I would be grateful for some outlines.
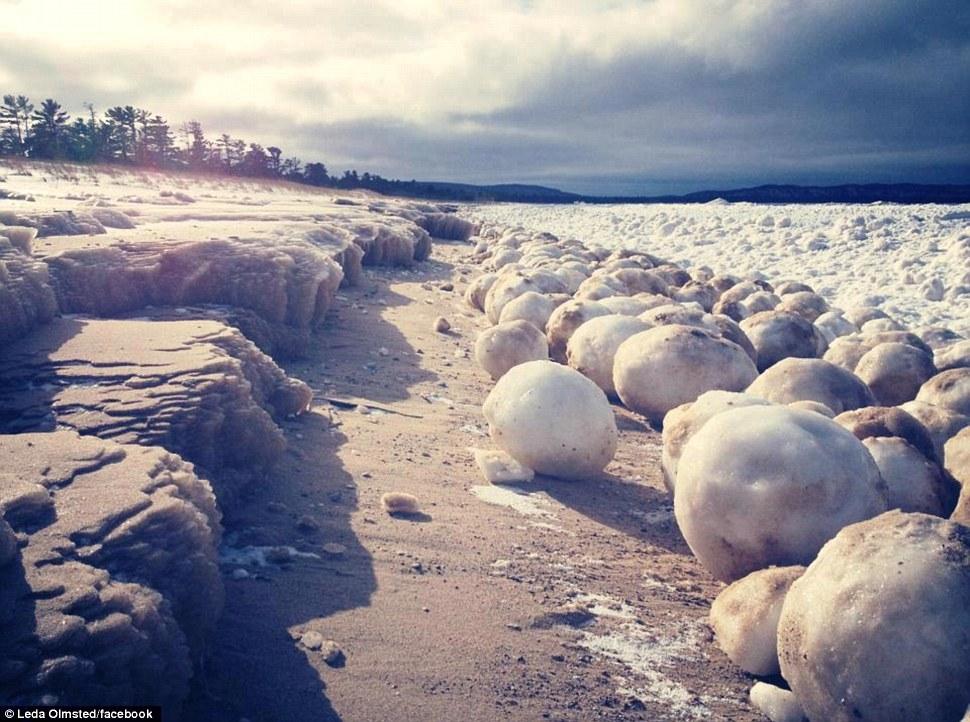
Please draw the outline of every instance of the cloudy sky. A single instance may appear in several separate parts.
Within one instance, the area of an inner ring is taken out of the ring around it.
[[[211,136],[224,132],[284,149],[284,154],[325,161],[332,171],[351,167],[393,177],[481,182],[540,182],[579,192],[620,193],[673,192],[771,182],[970,182],[970,3],[966,0],[585,0],[463,0],[388,0],[351,2],[238,0],[132,0],[104,2],[54,0],[0,0],[0,92],[58,99],[70,111],[128,103],[160,113],[173,123],[198,118]]]

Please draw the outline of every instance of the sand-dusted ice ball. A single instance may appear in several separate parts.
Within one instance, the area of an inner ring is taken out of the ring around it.
[[[609,308],[596,301],[584,299],[575,299],[566,302],[556,308],[552,313],[547,323],[546,330],[550,358],[564,362],[566,358],[566,351],[569,338],[584,323],[595,317],[608,315],[612,313]]]
[[[500,379],[510,368],[523,363],[548,358],[548,348],[545,336],[535,326],[525,321],[517,320],[491,327],[480,333],[476,342],[474,354],[477,363],[494,379]]]
[[[616,393],[613,380],[613,370],[615,355],[620,345],[632,335],[648,330],[649,325],[635,317],[613,314],[592,319],[577,329],[567,344],[567,363],[595,383],[609,396],[614,397]]]
[[[549,295],[531,291],[525,293],[506,304],[502,310],[499,320],[499,324],[517,320],[523,320],[529,322],[539,330],[544,332],[549,317],[558,303]]]
[[[963,335],[943,326],[930,326],[918,329],[917,334],[925,343],[935,351],[943,349],[958,341],[965,340]]]
[[[867,321],[860,327],[860,331],[865,335],[870,335],[878,333],[897,331],[904,331],[905,327],[897,321],[891,318],[879,318]]]
[[[787,689],[763,682],[756,682],[750,690],[749,697],[751,704],[772,722],[808,722],[801,707],[793,693]]]
[[[605,395],[594,383],[575,370],[549,361],[536,361],[517,366],[502,377],[489,394],[483,407],[493,441],[521,464],[540,473],[565,479],[580,480],[599,474],[613,458],[617,445],[617,430],[613,412]]]
[[[948,346],[934,350],[934,363],[938,370],[941,371],[964,367],[970,367],[970,340],[961,340],[955,342]]]
[[[829,307],[824,298],[814,292],[806,291],[800,291],[787,294],[782,298],[778,308],[782,310],[794,313],[813,323],[823,314],[829,311]]]
[[[946,517],[951,513],[959,493],[959,486],[945,475],[939,464],[931,461],[903,438],[870,436],[862,441],[872,456],[887,487],[886,496],[889,507],[907,512],[918,512]]]
[[[523,272],[514,272],[516,273],[500,274],[485,295],[484,304],[484,310],[489,321],[494,324],[499,323],[501,312],[504,306],[519,296],[529,291],[542,292],[542,290],[534,280]]]
[[[757,570],[734,582],[720,593],[711,605],[710,619],[719,646],[731,660],[745,671],[758,676],[777,675],[779,671],[777,648],[777,630],[783,602],[790,586],[806,569],[802,566],[787,566]]]
[[[928,380],[920,389],[917,395],[916,400],[936,405],[966,416],[970,414],[970,368],[957,368],[939,373]]]
[[[670,410],[663,418],[661,466],[664,473],[664,483],[671,495],[675,492],[677,468],[684,447],[691,437],[712,417],[725,411],[746,406],[759,406],[770,405],[769,401],[744,393],[715,390],[702,393],[696,401],[683,404]]]
[[[480,311],[484,311],[485,296],[498,277],[496,273],[483,273],[474,280],[468,287],[465,292],[464,297],[465,302],[471,307]]]
[[[652,307],[648,301],[634,297],[624,296],[611,296],[600,300],[599,302],[610,310],[610,314],[620,314],[628,316],[637,316],[646,311]]]
[[[781,301],[779,297],[772,293],[765,291],[759,291],[746,296],[741,302],[750,315],[763,312],[770,311],[778,307]]]
[[[672,295],[675,300],[682,303],[691,302],[699,304],[705,311],[710,312],[718,300],[719,294],[717,290],[712,286],[706,283],[702,283],[695,281],[691,281],[681,288],[675,289]]]
[[[957,413],[951,410],[922,401],[914,400],[901,405],[899,408],[909,414],[921,424],[929,434],[937,454],[938,459],[945,460],[944,448],[947,441],[964,428],[970,425],[970,416]]]
[[[830,345],[839,337],[844,336],[858,332],[858,328],[844,317],[841,312],[833,311],[828,311],[820,315],[815,319],[814,324],[820,331]]]
[[[865,353],[859,360],[855,368],[855,374],[867,384],[879,403],[886,406],[894,406],[912,400],[919,391],[920,387],[936,373],[932,357],[922,350],[903,343],[892,342],[879,344]]]
[[[860,328],[869,321],[880,318],[889,318],[888,314],[876,307],[861,305],[851,307],[845,310],[844,314],[845,318],[855,325]]]
[[[924,425],[915,417],[901,408],[877,406],[871,406],[841,413],[834,420],[862,441],[871,437],[896,437],[904,440],[928,460],[935,463],[939,463],[941,456],[931,435]]]
[[[755,364],[757,364],[757,351],[738,324],[734,320],[727,316],[722,314],[711,314],[708,320],[712,320],[722,337],[738,345],[745,351]]]
[[[651,327],[673,324],[702,327],[714,331],[718,331],[714,316],[705,312],[702,308],[693,304],[668,303],[668,304],[651,308],[638,316]]]
[[[755,314],[741,321],[740,326],[758,353],[758,370],[763,371],[784,358],[792,357],[813,358],[821,356],[825,349],[826,343],[820,331],[811,323],[800,316],[782,311],[768,311]]]
[[[790,404],[797,401],[813,401],[821,403],[836,413],[875,404],[875,399],[866,384],[851,372],[821,359],[791,358],[783,359],[765,371],[752,383],[746,392],[780,404]]]
[[[788,592],[779,624],[778,645],[781,670],[810,720],[832,722],[876,721],[881,722],[959,722],[970,704],[970,551],[970,528],[933,516],[895,511],[846,527],[826,545]]]
[[[634,294],[644,292],[665,295],[668,291],[668,284],[663,277],[654,271],[628,268],[614,271],[608,276],[621,282],[625,291],[630,294]]]
[[[824,404],[813,400],[799,400],[787,404],[787,406],[797,409],[805,410],[821,414],[829,418],[834,418],[836,415],[834,411]]]
[[[742,302],[734,301],[718,301],[712,308],[712,313],[726,316],[737,322],[739,322],[751,315],[750,311],[744,306]]]
[[[970,426],[964,428],[947,441],[944,448],[945,468],[963,487],[970,487]]]
[[[685,445],[677,470],[675,514],[684,538],[703,565],[716,577],[728,582],[767,566],[805,564],[811,561],[824,543],[847,524],[869,518],[887,509],[883,482],[872,456],[852,434],[821,414],[779,406],[752,406],[716,414]]]
[[[657,327],[630,337],[617,349],[613,372],[614,387],[625,406],[659,423],[668,411],[681,404],[693,401],[706,391],[714,390],[741,391],[749,385],[757,375],[756,367],[748,355],[738,346],[703,328],[673,324]]]
[[[814,289],[810,286],[802,282],[787,280],[783,280],[775,285],[775,292],[780,296],[784,296],[803,292],[814,293]]]

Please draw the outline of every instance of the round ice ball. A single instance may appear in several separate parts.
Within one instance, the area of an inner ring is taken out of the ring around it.
[[[545,336],[533,324],[520,320],[496,325],[481,332],[476,341],[474,353],[476,361],[493,379],[499,379],[512,367],[526,362],[548,358],[548,348]]]
[[[649,329],[649,325],[637,318],[624,315],[609,315],[594,318],[578,328],[567,343],[567,360],[569,366],[576,369],[599,386],[609,396],[615,396],[616,392],[613,381],[613,369],[615,356],[619,346],[631,336]]]
[[[516,366],[503,376],[488,395],[483,407],[492,438],[497,445],[519,462],[539,473],[566,479],[584,479],[600,473],[613,458],[617,444],[617,430],[613,412],[603,391],[594,383],[575,370],[549,361],[534,361]]]
[[[970,368],[954,368],[935,375],[920,387],[916,400],[921,401],[945,408],[965,416],[970,416]]]
[[[663,420],[661,464],[665,486],[672,494],[675,492],[677,469],[684,447],[690,439],[709,419],[718,414],[735,408],[758,405],[770,405],[769,401],[744,393],[713,390],[702,394],[693,402],[683,404],[671,410],[665,415]]]
[[[784,358],[791,357],[812,358],[821,356],[827,344],[819,329],[802,317],[792,313],[777,310],[757,313],[741,321],[740,326],[757,351],[759,371],[763,371]]]
[[[745,671],[758,676],[776,675],[780,672],[776,644],[778,623],[784,599],[791,585],[806,569],[802,566],[787,566],[758,570],[732,583],[719,594],[711,606],[710,619],[719,646],[731,660]]]
[[[783,605],[777,638],[781,671],[810,719],[837,722],[876,720],[880,722],[959,722],[970,704],[970,562],[970,528],[929,515],[893,511],[847,527],[825,545],[803,575],[792,586]]]
[[[756,367],[748,355],[737,345],[705,329],[677,324],[657,327],[630,337],[617,349],[613,372],[617,394],[626,406],[658,423],[668,411],[681,404],[694,400],[704,392],[716,389],[741,392],[757,377]]]
[[[585,299],[573,299],[564,303],[553,310],[547,322],[546,329],[550,358],[559,361],[565,361],[567,345],[570,337],[581,325],[595,317],[608,315],[613,312],[607,307],[596,301]]]
[[[788,404],[798,401],[816,401],[826,406],[837,414],[844,411],[874,404],[875,400],[867,385],[852,373],[832,363],[819,359],[810,359],[789,357],[780,361],[765,371],[752,383],[746,392],[779,404]]]
[[[544,333],[549,316],[558,304],[551,296],[533,291],[529,291],[515,298],[504,306],[499,318],[499,324],[517,320],[527,321]]]
[[[919,512],[947,517],[954,507],[959,493],[959,485],[947,478],[939,464],[931,461],[903,438],[871,436],[862,441],[871,454],[887,487],[886,496],[889,507],[909,512]]]
[[[684,447],[677,470],[675,515],[687,543],[704,566],[717,578],[730,582],[750,572],[773,565],[806,564],[812,560],[820,547],[844,526],[886,511],[885,486],[873,458],[858,439],[828,418],[817,413],[781,406],[751,406],[721,413],[708,420]]]
[[[931,355],[922,350],[901,342],[881,343],[865,353],[856,364],[855,373],[869,386],[879,403],[886,406],[895,406],[914,399],[921,386],[933,376],[936,372]]]

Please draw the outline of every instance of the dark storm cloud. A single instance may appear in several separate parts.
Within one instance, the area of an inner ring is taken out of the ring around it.
[[[0,37],[0,81],[3,91],[55,96],[75,112],[84,100],[102,107],[131,102],[166,114],[174,122],[197,117],[212,133],[229,132],[340,169],[353,167],[392,176],[487,182],[539,181],[588,190],[636,192],[758,182],[970,181],[970,2],[879,0],[745,2],[684,0],[619,1],[595,6],[575,0],[521,2],[497,0],[486,8],[446,0],[391,3],[291,2],[271,10],[262,2],[133,2],[100,6],[104,15],[91,21],[88,4],[0,2],[0,13],[21,19]]]

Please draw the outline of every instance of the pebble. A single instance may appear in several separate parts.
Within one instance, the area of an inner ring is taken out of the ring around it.
[[[319,524],[315,519],[308,515],[304,515],[298,520],[297,525],[298,528],[303,531],[311,532],[319,530],[320,526]]]
[[[325,553],[331,556],[342,556],[347,550],[346,546],[339,543],[332,542],[324,544],[322,548]]]
[[[434,322],[434,331],[438,333],[445,333],[451,329],[451,324],[446,318],[442,317],[437,317]]]
[[[332,640],[325,640],[320,650],[321,655],[325,663],[331,667],[343,667],[346,660],[345,654],[336,642]]]
[[[238,568],[233,570],[231,574],[231,578],[235,580],[242,580],[247,579],[251,576],[248,571],[242,568]]]
[[[320,633],[315,631],[308,631],[301,636],[300,643],[306,648],[312,650],[318,650],[324,645],[324,639]]]

